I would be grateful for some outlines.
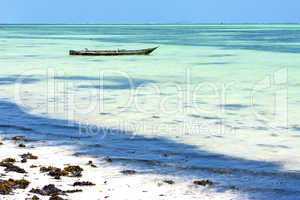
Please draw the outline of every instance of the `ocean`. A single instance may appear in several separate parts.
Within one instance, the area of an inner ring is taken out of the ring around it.
[[[126,165],[143,170],[147,173],[164,174],[173,174],[184,179],[196,178],[208,178],[217,182],[218,191],[236,190],[251,199],[300,199],[300,156],[299,152],[300,140],[300,91],[300,25],[289,24],[201,25],[0,25],[0,130],[2,135],[26,134],[36,138],[43,139],[54,145],[69,145],[75,148],[78,152],[99,157],[113,157],[118,165]],[[99,57],[83,57],[69,56],[69,50],[94,49],[143,49],[141,48],[160,47],[149,56]]]

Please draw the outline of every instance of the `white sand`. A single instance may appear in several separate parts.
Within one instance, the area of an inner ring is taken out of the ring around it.
[[[197,199],[206,200],[210,199],[219,200],[247,199],[247,197],[238,193],[233,191],[222,192],[216,192],[212,186],[211,188],[193,185],[193,180],[185,180],[179,177],[149,174],[124,175],[119,172],[124,169],[102,160],[96,160],[95,158],[74,156],[75,152],[66,147],[60,147],[50,146],[46,144],[42,147],[28,148],[20,148],[12,142],[5,140],[4,145],[0,145],[0,159],[11,157],[17,160],[16,165],[26,170],[29,174],[20,174],[13,172],[5,173],[3,167],[0,167],[0,174],[6,174],[0,178],[5,180],[9,178],[18,179],[24,178],[32,182],[26,190],[15,190],[13,195],[0,196],[0,199],[7,200],[21,200],[34,196],[29,191],[33,188],[41,188],[45,185],[52,184],[63,190],[80,189],[84,191],[80,193],[69,194],[62,198],[73,200],[81,200],[85,199],[94,200],[112,199],[117,200],[137,200],[154,199],[171,200],[178,199],[182,200],[191,199]],[[30,168],[30,165],[63,167],[65,164],[78,165],[84,169],[82,178],[61,177],[61,180],[56,180],[46,174],[40,173],[39,168]],[[38,160],[30,160],[26,163],[20,163],[20,154],[29,153],[39,156]],[[80,187],[73,187],[72,184],[76,181],[90,181],[96,184],[96,186]],[[97,169],[87,165],[88,160],[91,160],[97,165]],[[170,179],[174,180],[175,184],[170,185],[162,181]],[[49,199],[49,196],[44,196],[36,195],[41,199]]]

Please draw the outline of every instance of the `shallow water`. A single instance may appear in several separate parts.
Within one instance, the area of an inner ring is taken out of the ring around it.
[[[58,142],[77,146],[78,151],[102,157],[111,156],[123,164],[142,168],[151,173],[172,173],[184,177],[209,177],[220,183],[220,190],[226,190],[235,186],[253,198],[297,199],[300,193],[299,184],[300,157],[299,153],[300,137],[300,126],[298,113],[300,109],[299,80],[300,68],[300,25],[135,25],[96,25],[42,26],[0,25],[0,88],[2,100],[0,104],[1,115],[0,128],[4,133],[24,133]],[[106,57],[68,57],[68,49],[140,49],[159,45],[161,47],[150,56]]]

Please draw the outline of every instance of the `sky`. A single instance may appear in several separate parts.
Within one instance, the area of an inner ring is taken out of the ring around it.
[[[143,0],[1,0],[0,7],[0,23],[97,23],[102,24],[109,23],[222,23],[300,23],[300,0],[151,0],[147,1]]]

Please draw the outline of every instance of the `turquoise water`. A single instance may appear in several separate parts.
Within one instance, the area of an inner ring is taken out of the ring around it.
[[[190,176],[209,177],[219,182],[221,190],[226,190],[235,185],[241,191],[259,199],[275,197],[279,199],[297,199],[300,192],[298,186],[300,165],[299,144],[300,125],[299,121],[300,99],[299,91],[300,83],[300,25],[126,25],[0,25],[0,53],[1,128],[4,133],[25,133],[77,146],[83,152],[100,156],[110,156],[121,162],[155,172],[162,171],[184,177]],[[72,57],[67,54],[70,49],[139,49],[160,46],[151,56],[99,57]],[[68,139],[69,136],[82,138],[81,142]],[[100,150],[94,143],[104,145]]]

